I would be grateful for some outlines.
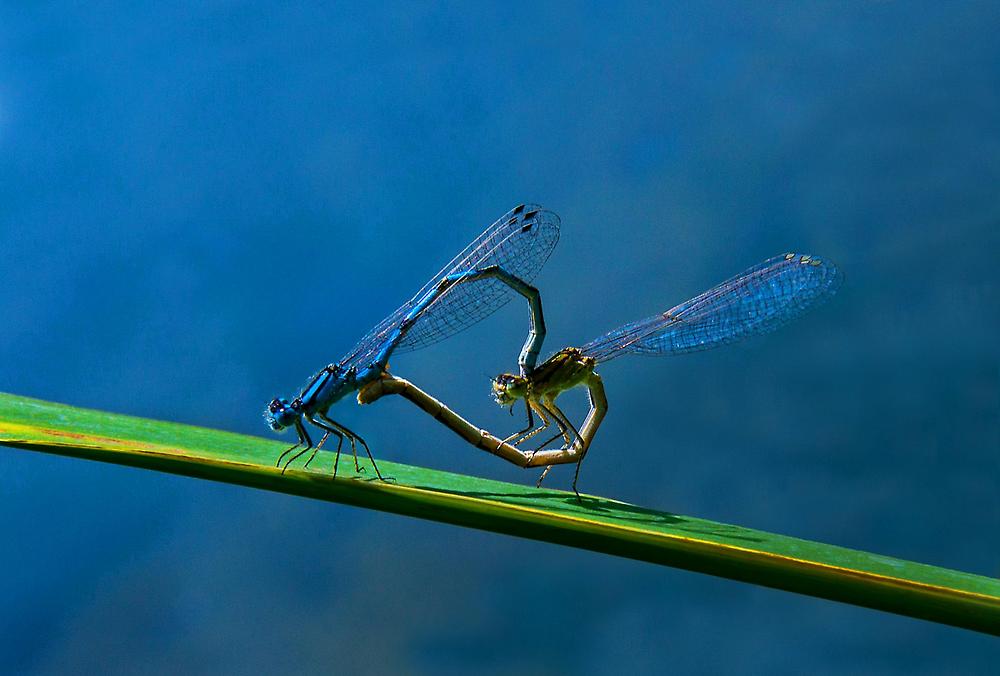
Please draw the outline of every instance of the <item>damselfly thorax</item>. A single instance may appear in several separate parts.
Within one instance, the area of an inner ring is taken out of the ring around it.
[[[357,445],[364,447],[377,476],[382,478],[366,442],[358,435],[328,416],[329,409],[339,400],[380,378],[387,377],[388,360],[394,353],[414,350],[446,338],[488,316],[517,294],[528,301],[530,316],[529,333],[519,359],[522,372],[530,372],[535,366],[545,332],[539,291],[529,283],[549,256],[558,239],[560,222],[558,216],[537,206],[521,204],[505,214],[463,250],[409,300],[371,330],[340,360],[316,373],[296,398],[274,398],[264,411],[266,422],[275,432],[294,427],[299,440],[278,457],[279,467],[286,456],[297,451],[283,466],[282,471],[293,461],[311,450],[306,468],[331,434],[337,439],[333,470],[335,477],[343,440],[350,441],[356,472],[364,471],[357,460]],[[314,445],[307,429],[307,423],[323,432],[322,438]]]
[[[566,390],[585,384],[593,372],[597,362],[591,357],[585,356],[578,348],[570,347],[558,351],[532,372],[528,377],[529,383],[528,387],[530,396],[540,397],[549,396],[554,397]]]
[[[508,373],[497,376],[492,383],[494,397],[499,405],[512,406],[519,398],[524,401],[528,426],[503,441],[518,446],[554,424],[559,432],[538,446],[538,450],[562,436],[564,450],[574,449],[578,465],[591,444],[596,430],[607,411],[607,402],[601,378],[594,371],[597,360],[570,346],[557,352],[524,377]],[[579,431],[555,403],[561,393],[579,386],[587,387],[592,408]],[[538,415],[542,423],[539,427],[534,424],[533,413]],[[539,484],[552,467],[548,465],[538,480]]]

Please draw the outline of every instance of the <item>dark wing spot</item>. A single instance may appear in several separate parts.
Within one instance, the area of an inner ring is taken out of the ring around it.
[[[522,233],[530,231],[535,224],[534,218],[539,213],[537,209],[529,212],[524,215],[524,222],[521,229]]]

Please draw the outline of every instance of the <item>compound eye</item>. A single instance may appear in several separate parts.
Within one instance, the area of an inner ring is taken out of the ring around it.
[[[268,409],[270,413],[276,413],[281,409],[281,404],[278,399],[274,399],[269,403]]]

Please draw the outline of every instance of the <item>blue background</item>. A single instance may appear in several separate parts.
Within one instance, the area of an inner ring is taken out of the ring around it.
[[[998,354],[1000,219],[1000,7],[995,3],[705,3],[683,7],[461,3],[289,9],[281,3],[56,3],[3,3],[0,17],[0,390],[92,407],[264,435],[261,407],[343,353],[484,227],[520,201],[538,201],[562,215],[563,239],[540,277],[550,331],[546,353],[672,305],[769,256],[791,249],[828,256],[846,270],[847,284],[834,301],[775,335],[718,351],[669,359],[623,358],[602,367],[612,409],[581,476],[585,490],[651,506],[984,574],[1000,576],[1000,360]],[[610,557],[269,493],[0,448],[0,664],[17,672],[228,670],[531,674],[742,670],[761,673],[984,673],[1000,659],[997,640],[961,630]],[[487,396],[489,375],[512,368],[526,328],[523,303],[514,303],[476,328],[433,348],[394,359],[392,367],[498,434],[516,426]],[[534,476],[475,452],[401,400],[363,409],[345,400],[334,416],[364,434],[380,457],[530,484]],[[561,470],[550,485],[566,487],[571,471]]]

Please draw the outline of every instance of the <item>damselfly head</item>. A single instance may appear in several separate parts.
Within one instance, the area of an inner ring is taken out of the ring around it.
[[[289,403],[288,399],[280,398],[275,398],[269,404],[264,413],[265,420],[272,430],[276,431],[280,431],[292,425],[300,415],[299,404],[299,400]]]
[[[526,397],[528,383],[527,379],[521,376],[508,373],[504,373],[497,376],[491,381],[493,397],[497,404],[504,406],[512,405],[519,399]]]

